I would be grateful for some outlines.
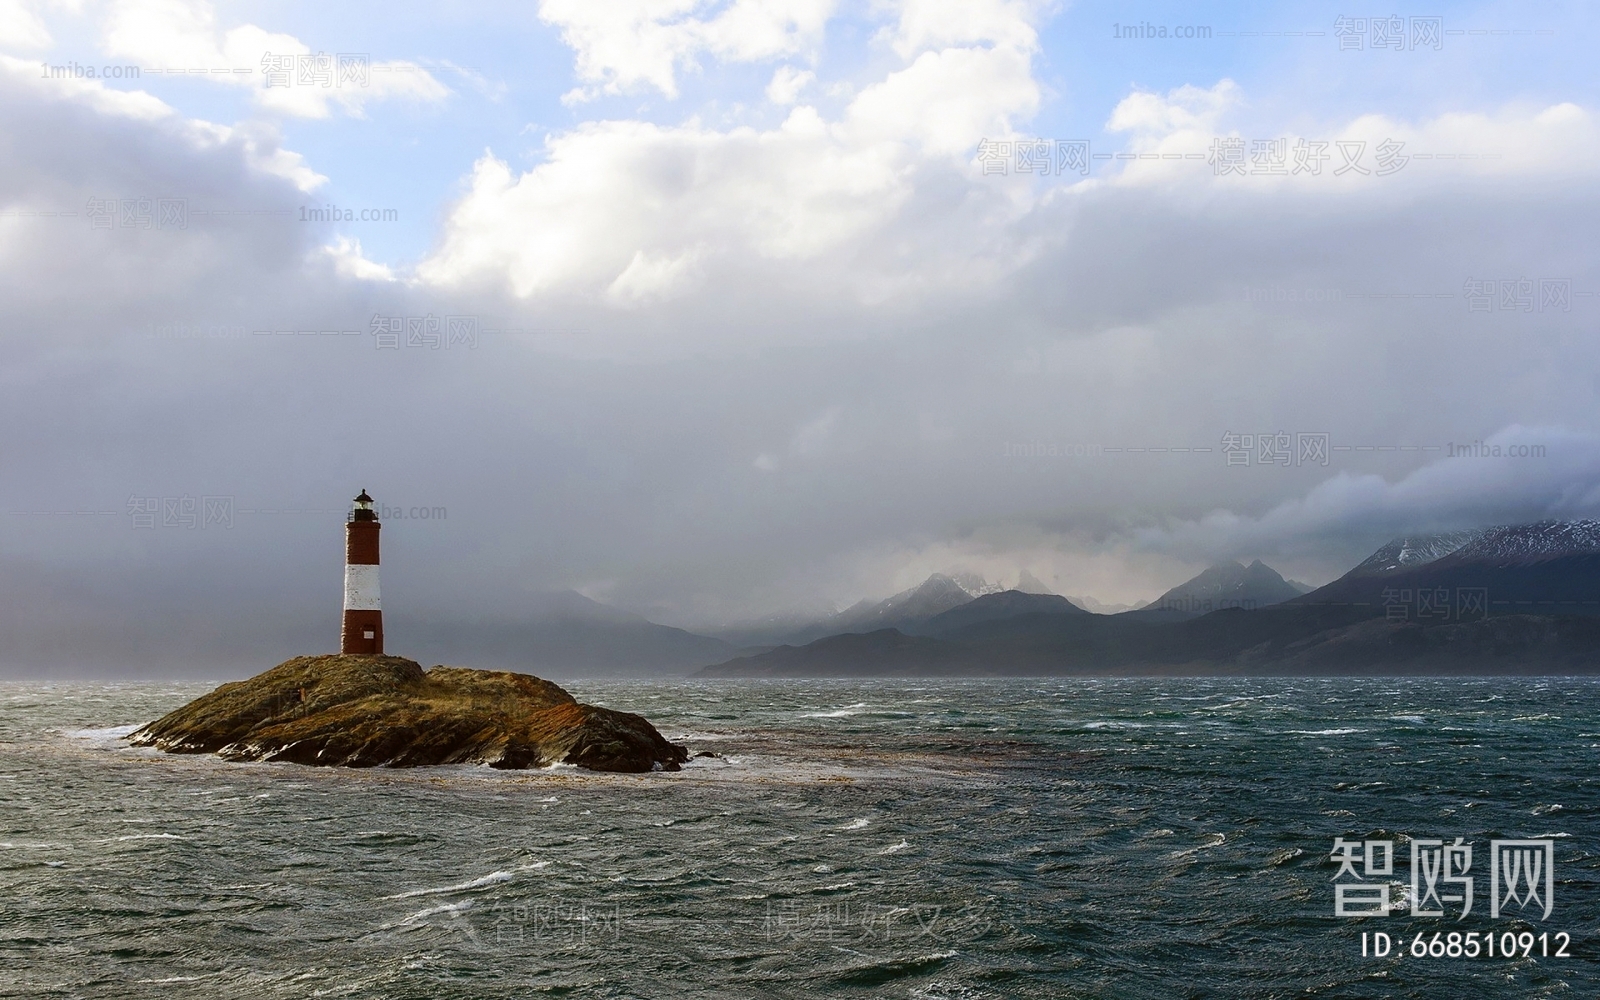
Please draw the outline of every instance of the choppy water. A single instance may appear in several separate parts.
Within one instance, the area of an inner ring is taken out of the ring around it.
[[[568,768],[510,774],[474,768],[348,771],[170,756],[125,747],[116,737],[210,688],[210,684],[0,685],[0,995],[38,997],[876,997],[1591,997],[1600,995],[1596,764],[1600,759],[1600,685],[1590,680],[1096,680],[959,682],[571,683],[579,698],[647,714],[667,736],[718,754],[675,774],[599,776]],[[1474,842],[1478,900],[1468,918],[1334,918],[1329,850],[1339,838],[1397,840],[1394,882],[1408,881],[1408,836]],[[1487,855],[1491,838],[1553,838],[1556,850],[1555,907],[1548,919],[1489,918]],[[1361,931],[1387,931],[1405,948],[1417,931],[1529,931],[1572,934],[1571,958],[1362,958]]]

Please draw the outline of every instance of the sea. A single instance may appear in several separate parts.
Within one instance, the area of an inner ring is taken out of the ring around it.
[[[735,998],[1590,998],[1600,996],[1600,682],[1560,678],[568,681],[578,699],[642,714],[699,756],[678,773],[600,774],[565,766],[513,773],[478,767],[335,769],[170,755],[127,746],[126,734],[212,688],[212,682],[0,684],[0,996],[37,998]]]

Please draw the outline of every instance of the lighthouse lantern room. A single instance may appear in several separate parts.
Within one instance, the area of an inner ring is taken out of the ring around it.
[[[381,527],[370,496],[363,490],[355,499],[346,524],[346,559],[341,654],[383,654],[383,641],[379,579],[379,532]]]

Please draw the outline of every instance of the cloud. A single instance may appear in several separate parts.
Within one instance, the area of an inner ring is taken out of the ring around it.
[[[421,279],[441,287],[504,287],[519,298],[556,293],[607,297],[618,305],[634,301],[640,289],[655,297],[730,258],[805,262],[874,239],[939,175],[968,169],[967,154],[985,137],[1011,135],[1014,121],[1034,114],[1041,96],[1031,71],[1031,49],[1008,43],[922,51],[910,64],[861,89],[836,120],[829,121],[812,105],[798,105],[778,128],[713,128],[694,120],[675,127],[639,121],[590,122],[547,139],[545,162],[517,176],[491,152],[477,162],[467,193],[450,212],[440,244],[418,270]],[[902,257],[856,269],[856,292],[869,298],[927,287],[929,281],[904,282],[909,272],[936,282],[948,272],[976,272],[954,259],[932,270]],[[1017,8],[1003,4],[969,28],[939,37],[976,43],[996,37],[1032,42],[1030,32],[994,30],[999,14],[1015,15]],[[793,101],[810,74],[778,69],[768,90],[779,103]],[[691,7],[647,7],[633,16],[659,28]],[[1003,217],[1006,189],[974,192],[974,205],[992,199]],[[605,38],[629,34],[608,20],[617,14],[582,13],[581,18],[604,20]],[[600,45],[574,27],[581,62]],[[581,17],[565,7],[545,5],[545,17]],[[912,4],[901,17],[920,18],[927,11]],[[741,54],[774,51],[750,43]],[[979,253],[989,242],[978,236],[970,246]]]
[[[785,64],[776,70],[765,92],[767,98],[775,104],[790,105],[796,103],[802,91],[816,81],[815,73],[809,70],[803,71]]]
[[[1321,129],[1285,128],[1275,122],[1239,122],[1246,108],[1246,96],[1235,82],[1224,78],[1209,88],[1186,85],[1163,94],[1136,90],[1117,104],[1106,124],[1107,131],[1127,133],[1129,151],[1140,155],[1113,175],[1113,182],[1141,186],[1177,183],[1210,187],[1298,188],[1340,196],[1363,189],[1385,198],[1396,188],[1480,179],[1592,176],[1600,159],[1600,133],[1590,112],[1570,101],[1546,106],[1510,104],[1490,112],[1447,112],[1412,121],[1374,112],[1324,121]],[[1237,169],[1218,168],[1218,142],[1232,139],[1237,147]],[[1304,162],[1294,147],[1312,141],[1323,143],[1319,154],[1308,150]],[[1183,157],[1203,153],[1205,166]],[[1282,142],[1276,150],[1261,145],[1274,140]],[[1387,176],[1379,173],[1387,154]]]
[[[27,0],[0,0],[0,46],[13,49],[44,49],[53,45],[53,39],[46,25]]]
[[[451,91],[420,66],[406,61],[373,62],[364,82],[357,77],[342,77],[337,55],[319,53],[292,35],[271,32],[249,23],[223,31],[211,0],[111,0],[102,27],[102,50],[109,56],[136,59],[147,67],[214,70],[227,69],[226,73],[206,72],[204,80],[252,90],[259,109],[293,118],[328,118],[336,108],[347,115],[362,116],[367,103],[388,99],[440,103]],[[325,55],[326,65],[313,66],[311,76],[302,77],[300,56]],[[282,68],[263,64],[268,56],[289,60]]]
[[[977,45],[987,45],[1030,51],[1037,46],[1037,33],[1032,23],[1039,15],[1044,5],[1016,0],[902,0],[896,25],[884,31],[895,51],[903,58],[910,59],[922,52]]]
[[[336,272],[342,276],[362,281],[373,281],[392,282],[397,280],[393,270],[388,266],[368,260],[363,253],[360,241],[342,236],[333,244],[322,249],[334,262]]]
[[[547,162],[515,177],[506,163],[488,155],[476,164],[468,193],[451,211],[440,246],[418,269],[423,280],[442,287],[505,286],[519,298],[554,292],[588,294],[632,288],[647,275],[653,291],[691,273],[688,261],[745,252],[776,260],[812,259],[889,218],[908,194],[899,150],[883,142],[857,147],[839,141],[809,107],[801,107],[779,129],[720,132],[693,125],[671,128],[639,122],[598,122],[547,140]]]
[[[1137,541],[1148,548],[1208,559],[1296,549],[1311,540],[1349,535],[1385,537],[1423,530],[1442,530],[1552,519],[1573,519],[1600,515],[1600,436],[1561,427],[1526,427],[1514,425],[1481,439],[1448,443],[1449,452],[1391,481],[1378,474],[1336,473],[1301,497],[1283,502],[1257,518],[1219,509],[1198,519],[1137,532]]]
[[[1224,79],[1207,89],[1186,84],[1163,95],[1136,90],[1116,104],[1106,125],[1108,131],[1133,133],[1137,139],[1165,139],[1180,135],[1189,138],[1214,135],[1224,115],[1241,103],[1241,89],[1232,80]]]
[[[683,293],[685,284],[695,276],[695,265],[701,255],[695,247],[671,256],[654,256],[638,250],[628,265],[607,289],[608,296],[612,301],[627,305],[643,305],[670,295]]]
[[[598,4],[575,0],[541,0],[540,19],[559,28],[564,42],[574,50],[576,75],[591,85],[568,96],[578,102],[603,94],[621,94],[648,85],[670,98],[678,96],[678,73],[696,69],[702,53],[730,62],[756,62],[798,55],[814,49],[821,41],[826,23],[835,5],[834,0],[738,0],[720,5],[698,0],[652,0],[631,4]]]

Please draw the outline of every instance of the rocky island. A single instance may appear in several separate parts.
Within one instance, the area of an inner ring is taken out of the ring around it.
[[[669,742],[642,716],[579,703],[561,687],[531,675],[440,666],[424,670],[417,662],[396,656],[345,654],[296,657],[245,681],[227,683],[130,735],[130,743],[174,753],[212,753],[235,761],[284,761],[319,766],[396,767],[470,763],[513,770],[567,763],[598,771],[622,772],[675,771],[689,758],[684,747]]]

